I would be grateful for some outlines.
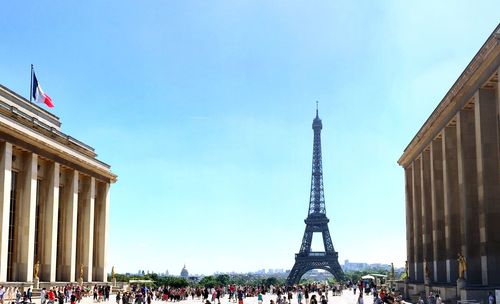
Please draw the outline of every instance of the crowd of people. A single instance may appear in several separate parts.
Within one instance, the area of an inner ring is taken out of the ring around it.
[[[94,302],[108,301],[111,291],[111,290],[109,285],[80,286],[75,284],[68,284],[63,286],[56,286],[48,288],[42,288],[39,293],[40,304],[63,304],[67,303],[76,304],[80,302],[85,297],[89,297],[93,295]],[[33,291],[31,288],[23,289],[25,288],[10,286],[0,286],[0,304],[22,304],[33,303]]]
[[[188,299],[200,301],[204,304],[220,304],[234,303],[243,304],[246,299],[256,297],[258,304],[263,304],[264,295],[270,295],[270,303],[264,304],[328,304],[330,296],[340,296],[347,290],[352,290],[353,294],[357,296],[357,304],[364,304],[364,295],[373,295],[373,304],[398,304],[403,302],[400,296],[385,288],[380,288],[371,281],[362,281],[356,282],[349,281],[345,284],[309,284],[290,286],[279,285],[271,286],[232,285],[211,287],[194,287],[176,288],[168,286],[153,288],[145,286],[131,285],[113,294],[113,300],[118,304],[150,304],[154,301],[177,302]],[[92,297],[94,303],[110,301],[111,291],[110,285],[92,285],[82,286],[70,284],[49,288],[43,288],[40,292],[40,304],[78,304],[85,297]],[[33,302],[33,291],[29,288],[25,290],[20,288],[0,286],[0,304],[25,304]],[[433,304],[442,304],[437,299]],[[222,303],[222,299],[226,300]]]
[[[204,304],[221,304],[221,299],[227,298],[227,302],[242,304],[244,299],[257,296],[259,304],[263,302],[263,295],[271,294],[277,297],[269,304],[291,304],[294,297],[298,299],[298,304],[316,304],[320,303],[325,304],[328,300],[328,295],[330,291],[332,296],[341,295],[343,290],[347,286],[340,284],[335,284],[330,286],[322,284],[310,284],[290,287],[284,286],[267,286],[233,285],[213,287],[195,287],[177,288],[166,286],[155,288],[144,286],[132,285],[125,289],[115,293],[114,298],[117,304],[149,304],[153,301],[163,301],[178,302],[188,298],[201,300]],[[110,285],[93,285],[81,286],[73,284],[62,286],[57,286],[49,288],[42,288],[39,293],[40,304],[63,304],[68,303],[77,304],[85,297],[91,297],[96,303],[110,300],[111,290]],[[0,286],[0,304],[24,304],[33,302],[33,293],[30,287],[25,290],[21,288]]]
[[[8,302],[8,303],[16,301],[18,303],[22,302],[20,301],[31,302],[32,300],[32,292],[31,288],[29,288],[25,291],[21,289],[18,287],[8,287],[0,286],[0,304],[3,304],[4,302]]]

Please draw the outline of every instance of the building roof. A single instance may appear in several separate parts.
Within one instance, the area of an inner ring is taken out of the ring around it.
[[[494,80],[498,81],[498,69],[500,65],[500,23],[486,41],[435,109],[405,149],[398,162],[401,166],[406,167],[426,148],[433,139],[437,137],[442,129],[451,122],[453,122],[455,114],[466,105],[477,90]]]
[[[94,149],[88,145],[67,134],[60,131],[61,122],[57,116],[45,110],[2,85],[0,85],[0,139],[10,142],[19,147],[35,153],[58,162],[65,166],[70,167],[84,174],[98,178],[107,182],[116,182],[117,176],[111,172],[109,165],[97,159],[97,155]]]
[[[189,276],[188,269],[187,271],[185,264],[183,268],[182,268],[180,276],[183,277],[187,277]]]

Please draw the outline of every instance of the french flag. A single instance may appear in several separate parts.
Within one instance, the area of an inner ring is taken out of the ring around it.
[[[37,80],[35,73],[33,71],[32,97],[35,101],[39,103],[45,103],[49,108],[53,108],[54,106],[50,97],[45,93],[43,91],[40,85]]]

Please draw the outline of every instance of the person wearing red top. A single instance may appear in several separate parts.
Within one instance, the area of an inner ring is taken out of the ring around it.
[[[385,294],[384,289],[381,289],[379,296],[382,301],[383,303],[385,299]]]
[[[48,297],[49,303],[52,304],[54,303],[55,299],[55,294],[53,290],[54,289],[50,289],[47,295]]]

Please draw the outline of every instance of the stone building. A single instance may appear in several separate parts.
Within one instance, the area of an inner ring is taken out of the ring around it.
[[[34,281],[47,282],[106,281],[106,257],[110,184],[115,182],[117,177],[110,170],[110,166],[96,159],[96,154],[94,149],[70,136],[61,132],[61,123],[58,117],[34,104],[0,84],[0,285],[16,282],[28,284]]]
[[[500,287],[500,123],[500,86],[498,81],[500,68],[500,24],[487,40],[407,147],[398,162],[404,168],[406,189],[406,226],[409,279],[407,292],[414,295],[425,290],[439,292],[446,298],[484,299],[484,293]],[[466,269],[462,276],[459,272],[457,258],[459,253],[465,257]]]
[[[188,279],[187,278],[189,277],[189,273],[186,267],[186,265],[184,265],[181,271],[180,276],[180,277]]]

